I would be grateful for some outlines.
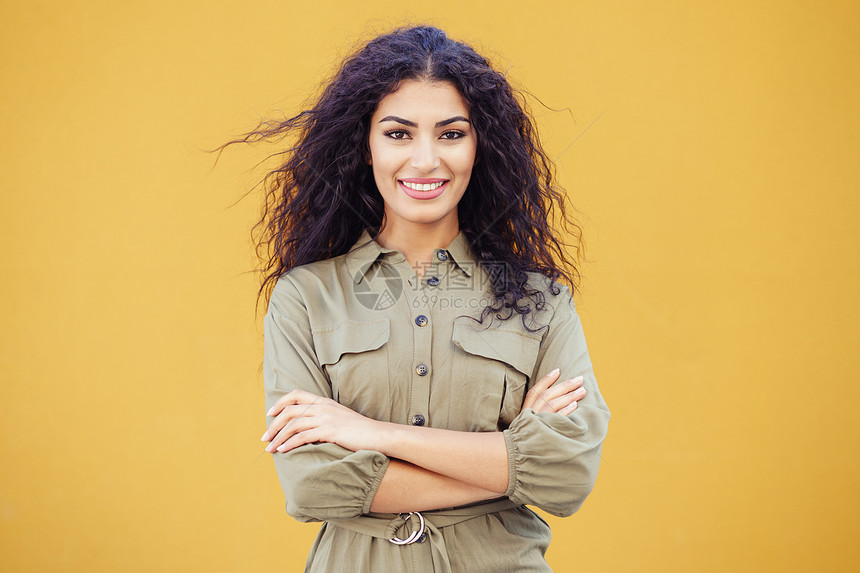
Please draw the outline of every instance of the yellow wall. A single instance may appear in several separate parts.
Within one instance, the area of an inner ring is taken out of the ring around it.
[[[255,317],[253,262],[247,233],[257,211],[256,196],[232,205],[255,179],[248,169],[263,151],[235,150],[212,171],[213,156],[200,152],[253,125],[260,114],[296,106],[356,43],[396,24],[431,21],[485,51],[519,83],[561,113],[535,108],[551,154],[584,224],[589,250],[580,306],[601,387],[614,415],[597,489],[579,514],[555,520],[550,560],[557,571],[849,571],[860,558],[859,360],[860,220],[860,50],[856,1],[601,2],[472,2],[441,0],[421,6],[388,0],[360,2],[150,2],[9,0],[0,7],[0,149],[2,292],[0,299],[0,568],[4,571],[299,571],[317,527],[289,519],[271,462],[257,440],[263,428],[260,323]]]

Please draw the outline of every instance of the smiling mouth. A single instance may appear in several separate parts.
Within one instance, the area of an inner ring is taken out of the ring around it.
[[[401,180],[400,183],[406,187],[415,191],[431,191],[437,189],[443,185],[448,181],[441,181],[430,183],[417,183],[405,181]]]

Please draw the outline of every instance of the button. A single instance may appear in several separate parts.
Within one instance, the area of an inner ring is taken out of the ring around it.
[[[420,315],[415,319],[415,323],[420,327],[426,326],[429,322],[428,318],[424,315]]]
[[[417,414],[412,417],[412,425],[417,426],[423,426],[425,422],[425,420],[424,416],[420,414]]]
[[[441,261],[445,261],[448,259],[448,255],[446,251],[442,249],[437,249],[436,254],[437,258]]]
[[[421,363],[416,367],[416,371],[419,376],[425,376],[428,372],[428,368],[425,364]]]
[[[434,276],[427,279],[427,284],[431,286],[436,286],[440,283],[440,279],[438,277]]]
[[[427,535],[425,531],[416,541],[418,543],[423,543],[426,541],[427,537]]]

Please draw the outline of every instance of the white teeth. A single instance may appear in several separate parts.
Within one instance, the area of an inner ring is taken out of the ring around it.
[[[418,191],[428,191],[436,189],[444,184],[446,182],[440,182],[424,184],[413,183],[404,181],[401,182],[409,188]]]

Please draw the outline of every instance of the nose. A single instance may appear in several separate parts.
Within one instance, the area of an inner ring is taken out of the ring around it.
[[[434,138],[422,138],[416,140],[410,163],[412,167],[422,172],[428,173],[440,166],[441,162],[435,142]]]

